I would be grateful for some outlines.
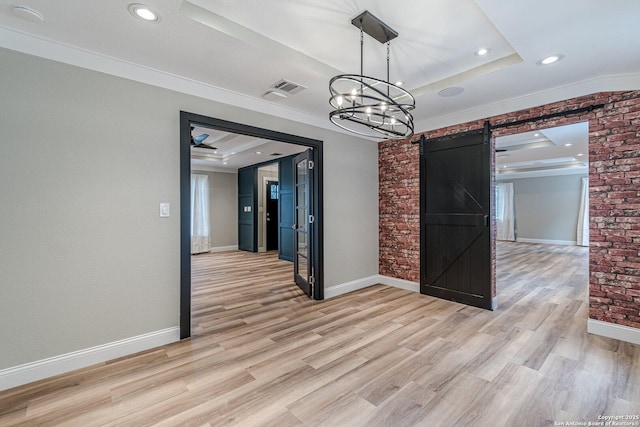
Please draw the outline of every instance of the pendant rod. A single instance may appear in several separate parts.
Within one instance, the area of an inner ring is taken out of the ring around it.
[[[360,66],[361,64],[360,71],[360,75],[364,75],[363,70],[363,53],[364,47],[363,49],[364,42],[362,25],[360,28]]]
[[[360,30],[360,61],[361,65],[360,70],[361,81],[360,90],[360,98],[361,98],[360,102],[364,104],[364,97],[363,99],[364,92],[364,88],[362,80],[362,76],[364,76],[363,67],[363,59],[364,45],[364,41],[363,34],[364,34],[362,26],[362,20],[359,22],[361,23]],[[355,102],[355,96],[354,99],[354,104]]]
[[[390,41],[387,41],[387,59],[386,57],[387,65],[387,83],[390,83]],[[387,88],[387,96],[390,96],[389,87],[388,85]]]

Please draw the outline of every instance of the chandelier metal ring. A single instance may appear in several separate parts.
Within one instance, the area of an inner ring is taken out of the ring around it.
[[[415,99],[407,90],[383,80],[365,76],[352,74],[344,74],[332,77],[329,87],[331,95],[329,103],[335,110],[330,113],[330,120],[339,127],[360,135],[377,138],[405,138],[413,134],[414,128],[413,119],[410,113],[415,107]]]

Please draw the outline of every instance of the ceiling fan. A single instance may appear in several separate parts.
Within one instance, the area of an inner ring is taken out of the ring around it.
[[[215,150],[217,150],[217,148],[203,143],[205,139],[206,139],[211,135],[204,133],[203,134],[196,136],[191,135],[191,145],[196,147],[199,148],[205,148]],[[194,128],[195,127],[191,127],[191,131],[193,132]]]

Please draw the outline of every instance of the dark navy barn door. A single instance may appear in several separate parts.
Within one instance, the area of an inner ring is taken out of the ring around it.
[[[492,310],[491,209],[491,151],[489,129],[484,130],[474,133],[423,141],[421,145],[421,285],[421,293]]]

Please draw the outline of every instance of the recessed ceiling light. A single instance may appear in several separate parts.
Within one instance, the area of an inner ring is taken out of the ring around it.
[[[582,153],[578,153],[577,156],[580,157],[585,155]]]
[[[143,4],[138,3],[134,3],[129,5],[128,9],[131,14],[137,18],[150,22],[157,22],[159,19],[159,15],[153,10],[149,7]]]
[[[502,168],[507,168],[507,165],[503,165]]]
[[[229,163],[227,162],[223,162],[224,165],[227,165]]]
[[[400,87],[401,86],[405,83],[402,81],[397,81],[395,84],[395,85]]]
[[[439,95],[443,97],[451,97],[459,95],[463,93],[465,89],[462,87],[448,87],[438,92]]]
[[[481,48],[474,52],[475,57],[476,56],[484,56],[488,54],[491,50],[492,49],[486,48]]]
[[[18,5],[12,7],[13,14],[21,18],[34,22],[43,22],[44,18],[42,14],[35,10],[26,6]]]
[[[260,151],[257,151],[254,153],[259,155],[263,153]]]
[[[563,59],[565,55],[561,54],[554,54],[541,59],[536,63],[539,65],[549,65],[557,62]]]
[[[564,147],[569,147],[573,145],[572,143],[566,143],[565,142]]]
[[[534,137],[538,137],[541,135],[539,133],[535,133],[534,136]]]

